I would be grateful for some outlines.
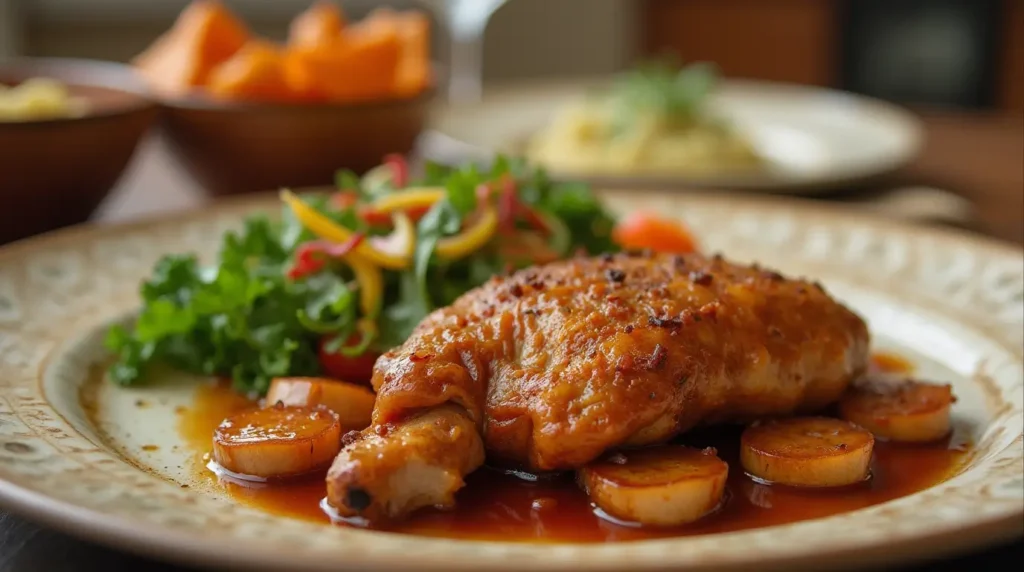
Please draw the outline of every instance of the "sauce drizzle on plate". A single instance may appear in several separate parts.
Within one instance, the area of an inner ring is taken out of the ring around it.
[[[722,427],[688,433],[676,441],[698,447],[713,446],[730,466],[725,502],[715,513],[687,526],[668,528],[621,525],[598,515],[570,473],[530,479],[497,469],[484,468],[467,477],[467,486],[457,494],[458,505],[453,511],[425,510],[388,531],[438,537],[486,540],[552,542],[605,542],[651,539],[735,531],[784,524],[838,514],[864,508],[918,492],[949,477],[963,460],[968,444],[958,430],[939,442],[922,445],[906,445],[877,441],[871,468],[871,480],[842,489],[803,489],[757,483],[744,474],[738,460],[740,427]],[[224,417],[253,406],[253,402],[232,392],[226,385],[211,384],[199,390],[194,406],[180,413],[179,432],[197,456],[196,469],[211,485],[218,487],[237,501],[279,515],[329,524],[331,520],[320,506],[326,492],[322,473],[296,480],[256,483],[218,477],[208,471],[200,457],[209,452],[212,432]],[[904,359],[890,354],[875,354],[872,362],[877,369],[893,373],[910,373],[914,367]]]

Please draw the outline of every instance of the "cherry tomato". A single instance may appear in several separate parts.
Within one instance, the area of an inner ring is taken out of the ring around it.
[[[697,250],[696,242],[689,230],[680,222],[655,216],[649,213],[635,212],[619,222],[613,230],[612,238],[619,246],[625,249],[650,249],[657,252],[680,253],[689,253]]]
[[[348,357],[339,352],[331,353],[326,350],[326,346],[331,339],[326,337],[321,340],[318,350],[319,360],[326,375],[332,378],[353,383],[369,384],[372,376],[373,368],[379,354],[369,351],[357,357]],[[345,343],[352,344],[357,343],[360,334],[356,333]]]

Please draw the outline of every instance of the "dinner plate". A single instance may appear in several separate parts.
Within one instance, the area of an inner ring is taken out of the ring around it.
[[[768,160],[768,168],[742,173],[659,175],[626,174],[620,175],[552,171],[557,178],[586,181],[602,188],[651,188],[664,190],[688,188],[729,189],[796,194],[815,194],[863,183],[901,168],[915,157],[922,146],[922,128],[919,120],[909,112],[882,101],[843,92],[801,85],[745,80],[723,80],[709,106],[734,124]],[[444,105],[436,108],[432,126],[455,156],[489,157],[494,151],[522,155],[529,137],[547,124],[561,106],[583,96],[588,88],[607,84],[607,79],[531,82],[489,89],[480,103],[468,105]]]
[[[104,328],[130,318],[138,303],[136,287],[162,253],[194,252],[211,261],[225,229],[238,227],[243,213],[275,206],[272,197],[240,198],[199,211],[122,226],[81,227],[10,245],[0,250],[0,506],[54,527],[118,548],[201,565],[300,570],[378,569],[481,570],[750,570],[824,569],[908,561],[997,542],[1024,533],[1024,403],[1024,260],[1020,249],[949,231],[931,230],[785,200],[607,191],[604,195],[614,209],[648,209],[685,218],[708,251],[720,251],[739,261],[759,261],[786,272],[813,277],[868,319],[877,347],[910,357],[925,378],[952,382],[957,397],[954,420],[973,444],[970,455],[948,480],[916,494],[857,511],[775,527],[692,537],[590,545],[439,539],[323,525],[277,516],[234,502],[196,468],[196,453],[185,446],[175,427],[178,407],[190,404],[198,379],[171,373],[144,387],[119,388],[95,373],[104,359]]]

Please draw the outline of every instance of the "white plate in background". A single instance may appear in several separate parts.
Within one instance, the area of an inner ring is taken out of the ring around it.
[[[709,105],[752,139],[758,151],[769,159],[771,167],[755,172],[706,175],[611,175],[580,172],[551,172],[556,178],[582,180],[607,188],[725,188],[738,190],[811,194],[859,184],[890,173],[912,161],[922,147],[922,123],[909,111],[885,102],[848,93],[814,87],[747,80],[723,80]],[[448,161],[469,156],[488,157],[496,152],[522,154],[526,139],[545,125],[561,106],[583,96],[588,88],[606,83],[607,79],[523,83],[487,89],[481,103],[468,105],[439,105],[432,120],[434,149],[427,148],[428,158]]]

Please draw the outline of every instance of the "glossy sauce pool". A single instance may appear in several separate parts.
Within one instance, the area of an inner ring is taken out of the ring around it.
[[[529,481],[492,469],[481,469],[468,477],[466,487],[457,494],[457,507],[451,511],[423,510],[408,521],[388,530],[429,536],[487,540],[557,542],[599,542],[637,540],[743,530],[818,518],[863,508],[917,492],[944,480],[960,465],[968,444],[955,432],[942,442],[911,446],[876,441],[871,479],[863,484],[840,489],[801,489],[756,483],[744,474],[737,459],[740,428],[718,428],[689,433],[678,442],[700,447],[714,446],[730,466],[726,500],[717,512],[689,525],[665,529],[619,525],[596,516],[585,494],[576,486],[571,473]],[[195,464],[207,480],[226,491],[237,501],[277,514],[326,523],[331,522],[319,506],[326,493],[322,473],[303,480],[265,484],[239,482],[215,477],[201,460]],[[228,415],[254,406],[252,402],[235,394],[222,385],[207,385],[200,391],[193,407],[180,412],[179,429],[183,438],[197,453],[197,459],[209,451],[214,428]],[[872,359],[876,369],[899,373],[910,373],[911,365],[897,356],[879,354]]]

